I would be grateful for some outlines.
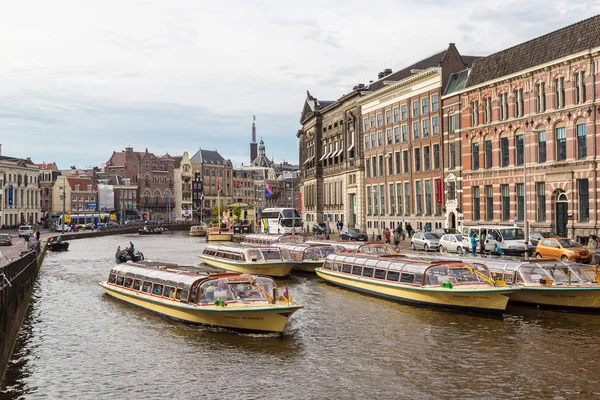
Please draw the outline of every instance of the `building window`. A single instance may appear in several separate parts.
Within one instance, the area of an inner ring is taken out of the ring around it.
[[[367,215],[370,216],[372,215],[372,203],[371,192],[371,188],[370,186],[366,186],[367,200]]]
[[[479,122],[479,116],[478,101],[475,101],[471,102],[471,126],[474,127],[478,126]]]
[[[371,173],[370,172],[370,159],[367,157],[365,160],[365,175],[366,179],[370,178]]]
[[[456,130],[456,122],[455,115],[453,114],[448,116],[448,129],[449,133],[454,133]]]
[[[579,222],[589,222],[589,183],[588,179],[578,179],[579,203]]]
[[[409,155],[408,150],[403,150],[403,172],[406,173],[404,174],[409,173]]]
[[[557,161],[562,161],[566,160],[566,154],[567,150],[566,143],[566,127],[558,127],[555,129],[556,145],[556,157]]]
[[[408,140],[408,130],[407,125],[403,125],[401,126],[402,134],[402,142],[407,142]]]
[[[523,115],[524,106],[523,89],[519,89],[514,91],[514,96],[515,100],[514,105],[514,116],[517,117],[522,117]]]
[[[447,183],[447,199],[450,200],[456,200],[456,183],[455,181],[451,181]]]
[[[426,96],[426,98],[421,99],[421,106],[422,115],[425,115],[429,113],[429,100]]]
[[[368,150],[369,148],[369,135],[367,135],[364,137],[365,141],[365,150]]]
[[[386,129],[386,135],[387,143],[388,145],[392,145],[393,141],[392,136],[392,129]]]
[[[395,127],[393,128],[394,132],[394,140],[395,144],[399,144],[400,142],[400,134],[399,127]]]
[[[524,185],[523,183],[520,183],[516,184],[517,206],[517,217],[518,221],[524,221],[525,204],[524,193]]]
[[[375,116],[370,116],[370,126],[371,128],[375,127]]]
[[[424,146],[423,149],[423,170],[425,171],[429,171],[430,169],[430,147],[428,146]]]
[[[408,105],[404,104],[402,105],[401,106],[401,118],[403,121],[407,119],[407,106]]]
[[[373,205],[373,215],[379,215],[378,196],[377,184],[372,186]]]
[[[480,220],[480,189],[478,186],[474,186],[476,187],[473,187],[473,220],[478,221],[476,220]]]
[[[396,201],[395,194],[395,186],[392,182],[390,185],[389,183],[389,197],[390,211],[390,215],[392,216],[396,215],[395,204],[395,199]]]
[[[404,186],[404,192],[405,216],[409,216],[411,213],[410,191],[410,183],[405,181]]]
[[[477,142],[473,142],[472,145],[472,169],[474,170],[478,170],[479,168],[479,143]]]
[[[536,112],[539,113],[545,112],[546,108],[546,101],[545,84],[546,83],[543,82],[536,84],[535,92],[536,102]]]
[[[397,204],[398,205],[397,214],[398,216],[403,215],[403,211],[402,192],[402,187],[400,183],[396,183]]]
[[[383,184],[380,184],[380,200],[381,202],[380,213],[379,215],[383,216],[385,213],[385,189]]]
[[[508,95],[509,94],[505,93],[504,94],[500,94],[498,99],[499,99],[500,120],[504,120],[508,119]]]
[[[391,124],[391,110],[386,110],[386,124]]]
[[[510,219],[510,192],[509,185],[504,183],[501,187],[502,212],[502,220],[506,221]]]
[[[563,108],[565,105],[565,96],[564,79],[565,78],[561,77],[560,78],[556,78],[554,81],[555,91],[555,108]]]
[[[543,131],[538,133],[538,162],[541,163],[545,163],[547,158],[546,155],[546,133],[547,132]]]
[[[400,152],[398,151],[396,152],[395,153],[395,172],[398,176],[401,172],[401,165]]]
[[[380,113],[376,115],[377,119],[377,126],[378,128],[382,127],[383,123],[382,122],[382,114]]]
[[[455,143],[450,143],[449,150],[449,169],[455,169],[456,163],[455,165],[456,155],[456,147]]]
[[[393,160],[390,153],[390,155],[391,156],[387,157],[388,171],[388,175],[393,175]]]
[[[416,215],[422,215],[423,212],[422,207],[422,180],[421,182],[420,180],[415,182],[415,191],[416,197],[415,195],[416,203]]]
[[[393,110],[393,122],[395,123],[399,121],[399,108],[397,107],[396,106]]]
[[[492,141],[487,139],[484,143],[485,149],[485,168],[488,169],[492,168]]]
[[[433,160],[434,164],[433,169],[435,170],[439,170],[440,168],[440,148],[439,144],[434,144],[433,147]]]
[[[422,121],[423,134],[423,138],[425,138],[429,137],[429,121],[430,120],[426,119]]]
[[[438,96],[437,94],[433,94],[431,97],[431,103],[432,112],[438,111],[439,107],[439,101]]]
[[[416,147],[414,150],[415,172],[420,172],[421,169],[421,165],[420,148]]]
[[[439,117],[437,116],[433,116],[432,119],[432,132],[434,136],[439,134]]]
[[[382,146],[383,142],[382,137],[382,132],[380,131],[378,132],[377,133],[377,140],[378,146]]]
[[[504,137],[500,139],[501,149],[501,166],[506,168],[509,164],[509,145],[508,138]]]
[[[580,104],[585,103],[586,99],[585,75],[585,74],[584,70],[580,72],[575,74],[575,100],[576,104]]]
[[[377,175],[377,160],[375,156],[371,158],[372,162],[372,177],[376,177]]]
[[[524,164],[524,135],[518,135],[515,137],[516,159],[516,165],[520,166]]]
[[[380,177],[383,176],[383,155],[378,155],[378,174]]]
[[[418,140],[420,137],[420,126],[419,121],[415,121],[414,123],[413,121],[413,136],[414,140]]]
[[[577,151],[578,159],[585,159],[587,156],[587,147],[586,128],[586,124],[579,124],[576,126],[577,136]]]
[[[425,183],[425,215],[429,216],[432,215],[432,193],[431,180],[426,180]]]
[[[492,101],[491,97],[489,97],[484,99],[484,123],[489,125],[492,121]]]
[[[536,222],[546,222],[546,207],[545,186],[545,182],[536,182]]]
[[[492,221],[493,219],[493,189],[492,185],[486,185],[485,188],[485,193],[486,199],[485,197],[486,215],[486,221]]]
[[[364,118],[364,131],[367,131],[369,128],[369,122],[368,118]]]
[[[412,104],[412,117],[418,117],[419,115],[419,101],[413,101]]]

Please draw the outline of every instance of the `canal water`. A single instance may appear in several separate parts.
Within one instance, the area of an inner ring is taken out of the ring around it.
[[[128,245],[130,240],[149,259],[161,259],[187,265],[198,264],[197,255],[205,244],[201,238],[189,238],[185,232],[148,236],[128,235],[72,240],[69,252],[48,254],[43,263],[37,285],[0,393],[1,399],[158,399],[171,398],[270,399],[441,399],[530,399],[534,398],[581,399],[600,397],[600,316],[538,310],[531,308],[510,308],[504,317],[493,318],[457,312],[415,307],[371,297],[328,285],[313,275],[296,275],[278,281],[280,285],[288,284],[291,295],[306,306],[291,318],[283,336],[242,334],[219,329],[190,327],[117,302],[105,295],[97,283],[108,277],[116,247]]]

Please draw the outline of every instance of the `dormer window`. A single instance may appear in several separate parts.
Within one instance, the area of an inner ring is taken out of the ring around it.
[[[88,184],[87,187],[87,191],[92,191],[92,185]]]
[[[81,185],[78,184],[74,185],[74,189],[75,191],[79,191],[80,190],[80,186]]]

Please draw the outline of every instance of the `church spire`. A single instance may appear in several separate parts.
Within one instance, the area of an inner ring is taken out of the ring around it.
[[[257,116],[253,115],[252,132],[252,140],[250,143],[250,163],[251,163],[256,159],[258,155],[257,152],[256,131],[256,124],[255,126],[256,117]]]

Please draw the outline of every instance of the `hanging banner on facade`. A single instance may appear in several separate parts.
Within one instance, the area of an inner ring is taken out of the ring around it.
[[[9,185],[8,188],[8,205],[12,206],[13,204],[13,185]]]
[[[442,206],[442,180],[438,178],[439,179],[435,179],[435,195],[436,203],[438,206]]]
[[[298,212],[302,212],[302,193],[300,192],[298,193],[297,202],[297,208]]]

